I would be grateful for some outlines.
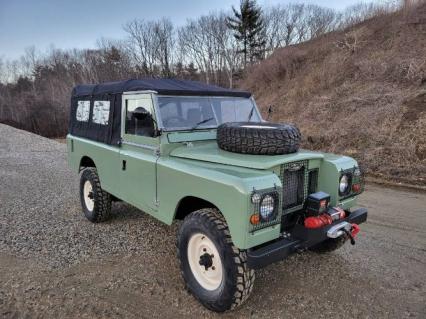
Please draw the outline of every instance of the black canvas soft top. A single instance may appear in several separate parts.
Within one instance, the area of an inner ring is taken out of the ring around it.
[[[148,90],[155,91],[159,94],[168,95],[195,96],[220,96],[249,98],[251,95],[248,91],[243,91],[228,89],[195,81],[190,81],[171,79],[141,79],[139,80],[132,80],[112,82],[97,84],[78,85],[72,91],[70,112],[69,133],[75,136],[82,137],[112,145],[116,145],[120,143],[121,137],[121,126],[122,98],[123,92],[140,91],[144,91]],[[103,122],[98,120],[99,115],[103,117]],[[96,114],[96,120],[93,119]]]
[[[196,81],[181,80],[175,79],[158,79],[149,78],[145,79],[134,79],[123,81],[109,82],[98,84],[91,84],[79,85],[74,88],[72,92],[72,97],[79,97],[112,94],[117,94],[130,91],[153,90],[160,94],[169,95],[209,96],[226,96],[243,97],[247,98],[251,96],[251,92],[223,88],[217,86],[211,85]]]

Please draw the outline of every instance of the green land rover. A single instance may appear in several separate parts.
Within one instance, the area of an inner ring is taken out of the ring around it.
[[[358,195],[363,191],[363,177],[356,161],[348,157],[299,149],[300,133],[294,125],[269,123],[262,119],[250,92],[226,89],[198,82],[167,79],[145,79],[76,86],[72,92],[69,131],[67,142],[69,165],[80,174],[80,199],[85,216],[92,222],[100,222],[108,218],[112,201],[125,201],[169,225],[175,220],[181,220],[177,241],[177,251],[183,278],[189,291],[207,308],[219,312],[235,308],[245,301],[252,291],[256,269],[285,258],[290,254],[308,249],[318,252],[329,252],[338,248],[348,240],[353,244],[360,224],[367,220],[367,210],[363,208],[354,209]]]

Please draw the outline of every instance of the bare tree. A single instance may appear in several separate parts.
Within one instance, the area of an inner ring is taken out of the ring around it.
[[[123,27],[128,36],[128,48],[127,52],[131,55],[136,64],[142,72],[148,75],[156,75],[171,76],[171,68],[170,66],[173,60],[174,34],[174,28],[172,22],[166,18],[160,19],[162,20],[154,21],[134,20],[128,23]]]
[[[208,30],[209,19],[206,15],[196,20],[188,20],[187,24],[179,29],[178,34],[180,50],[185,57],[186,55],[186,62],[193,61],[204,75],[206,83],[209,83],[211,79],[213,51],[212,44],[214,40],[210,33],[205,31]]]
[[[305,7],[307,19],[306,20],[308,31],[304,40],[308,40],[319,36],[333,30],[333,28],[335,17],[335,11],[331,9],[322,7],[315,5],[309,5]]]
[[[153,39],[155,48],[156,48],[157,60],[160,66],[162,71],[162,75],[169,77],[172,75],[171,69],[171,65],[173,61],[173,50],[175,41],[174,34],[174,27],[170,19],[164,18],[154,23],[154,30],[155,38]]]
[[[154,68],[156,60],[156,47],[153,40],[155,36],[154,26],[155,22],[146,22],[143,20],[134,20],[127,23],[124,27],[125,32],[127,32],[129,37],[128,40],[128,51],[131,55],[139,69],[148,75],[154,73]]]
[[[219,72],[223,71],[227,74],[228,84],[231,89],[233,86],[233,82],[234,76],[238,69],[242,68],[242,61],[238,52],[237,46],[235,42],[235,39],[230,29],[226,25],[226,19],[227,17],[225,13],[220,13],[217,15],[212,17],[212,22],[213,26],[210,31],[215,38],[218,49],[218,56],[220,60],[217,66]]]
[[[7,83],[6,73],[5,69],[5,65],[3,61],[0,56],[0,83]]]
[[[226,25],[226,17],[225,13],[217,13],[201,17],[195,20],[188,20],[186,24],[178,30],[179,55],[186,58],[181,59],[182,63],[188,64],[194,62],[198,69],[202,74],[206,83],[222,84],[222,75],[226,75],[228,85],[232,88],[234,75],[241,65],[241,60],[238,54],[237,46],[231,30]]]
[[[359,3],[352,6],[347,7],[344,11],[340,13],[341,18],[337,27],[340,29],[344,29],[351,26],[371,18],[384,14],[397,11],[400,7],[400,3],[397,1],[389,1],[385,2],[377,3],[372,2],[368,3]]]
[[[304,11],[304,5],[296,4],[288,4],[286,5],[276,5],[266,10],[265,15],[267,46],[268,53],[272,53],[277,48],[287,46],[296,42],[298,33],[300,33],[300,38],[303,38],[305,32],[302,23]]]

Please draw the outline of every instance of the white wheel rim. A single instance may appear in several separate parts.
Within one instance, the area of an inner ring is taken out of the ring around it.
[[[93,211],[94,207],[93,190],[93,188],[91,182],[87,180],[84,184],[83,191],[84,199],[86,208],[90,211]]]
[[[205,235],[200,233],[196,233],[189,239],[187,250],[188,259],[191,271],[197,281],[204,289],[211,291],[217,289],[221,285],[223,278],[223,268],[220,256],[216,247],[212,241]],[[206,254],[210,255],[211,265],[206,271],[206,266],[200,265],[200,257]]]

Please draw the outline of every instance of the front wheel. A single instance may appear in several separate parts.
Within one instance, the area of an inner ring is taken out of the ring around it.
[[[218,312],[223,312],[234,308],[242,304],[248,297],[252,291],[255,276],[254,271],[248,268],[246,261],[246,252],[235,247],[232,242],[228,227],[222,215],[216,209],[202,209],[192,213],[186,217],[179,231],[177,245],[182,275],[189,291],[208,309]]]

